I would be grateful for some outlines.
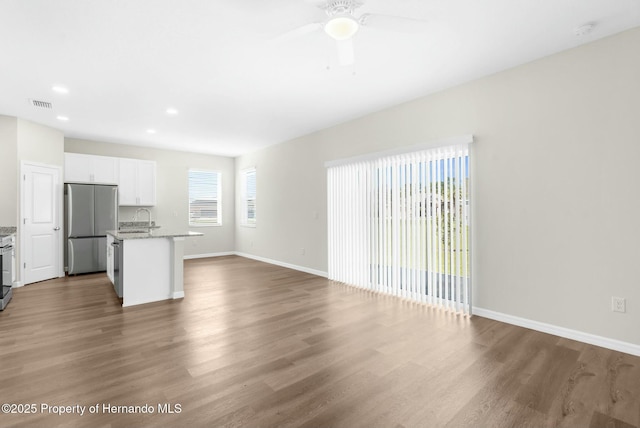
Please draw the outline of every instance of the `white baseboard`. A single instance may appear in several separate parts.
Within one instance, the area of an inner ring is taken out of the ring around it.
[[[307,273],[327,278],[328,273],[326,272],[288,263],[253,255],[246,253],[233,251],[231,252],[210,253],[193,255],[186,255],[182,258],[186,260],[191,259],[197,259],[213,257],[217,257],[235,255],[259,261]]]
[[[479,316],[534,330],[570,339],[637,356],[640,356],[640,345],[630,343],[591,334],[524,318],[476,307],[474,307],[472,313]]]
[[[239,252],[235,252],[236,255],[247,258],[271,264],[311,274],[327,278],[328,274],[329,273],[301,266],[275,260],[258,256],[252,255],[247,253]]]
[[[519,317],[482,308],[474,307],[472,313],[475,315],[542,332],[561,337],[637,356],[640,356],[640,345],[635,344],[579,331]],[[235,255],[304,272],[323,277],[328,277],[328,273],[326,272],[275,260],[237,251],[233,252],[215,253],[185,256],[184,259],[192,259]],[[184,297],[184,292],[183,295],[175,298]]]
[[[230,252],[210,253],[191,255],[186,255],[182,258],[186,260],[192,259],[196,259],[214,257],[219,257],[223,256],[236,255],[236,253],[232,251]]]
[[[12,283],[12,288],[19,288],[25,285],[20,281],[16,281]]]
[[[179,291],[177,292],[173,292],[172,296],[174,300],[175,299],[184,298],[185,296],[185,295],[184,291]]]

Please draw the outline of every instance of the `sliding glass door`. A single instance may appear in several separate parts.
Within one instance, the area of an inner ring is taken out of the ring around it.
[[[329,207],[329,278],[335,280],[400,297],[441,306],[466,313],[470,313],[470,181],[468,144],[462,144],[328,167]]]

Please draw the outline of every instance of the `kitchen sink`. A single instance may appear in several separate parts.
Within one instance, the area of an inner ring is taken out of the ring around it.
[[[118,233],[122,234],[137,233],[152,233],[153,230],[158,229],[162,226],[154,226],[156,225],[149,227],[143,226],[139,226],[136,228],[126,228],[120,229],[119,228]]]

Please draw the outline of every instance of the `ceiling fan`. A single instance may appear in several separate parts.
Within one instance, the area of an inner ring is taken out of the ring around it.
[[[354,64],[353,37],[358,31],[360,27],[369,27],[378,29],[402,32],[416,32],[424,29],[426,21],[412,18],[389,15],[365,13],[357,16],[354,12],[364,4],[354,0],[307,0],[307,2],[316,4],[320,9],[324,10],[327,16],[326,20],[306,24],[279,35],[275,39],[280,41],[294,38],[323,29],[327,35],[337,41],[339,65],[349,65]]]

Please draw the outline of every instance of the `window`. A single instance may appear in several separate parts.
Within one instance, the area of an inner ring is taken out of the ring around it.
[[[241,187],[242,201],[241,224],[247,226],[255,226],[256,222],[256,168],[250,168],[241,171]]]
[[[213,171],[199,170],[190,169],[188,173],[189,199],[189,226],[210,226],[222,224],[221,209],[221,173]]]
[[[468,314],[471,308],[470,231],[469,218],[470,184],[468,143],[445,147],[332,165],[328,169],[328,185],[329,279],[338,281],[420,302],[441,306]]]

